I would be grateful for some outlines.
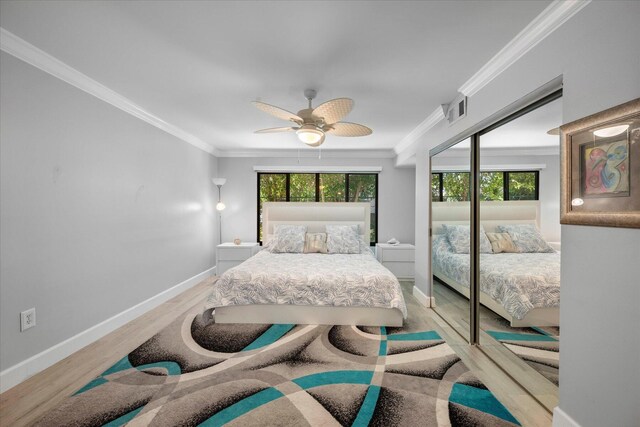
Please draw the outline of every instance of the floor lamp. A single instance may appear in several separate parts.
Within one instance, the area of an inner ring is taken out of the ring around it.
[[[221,188],[226,182],[226,178],[212,178],[212,182],[217,186],[218,190],[218,201],[216,205],[216,209],[219,214],[219,244],[223,243],[222,242],[221,233],[222,233],[221,216],[222,211],[224,210],[226,206],[221,200]]]

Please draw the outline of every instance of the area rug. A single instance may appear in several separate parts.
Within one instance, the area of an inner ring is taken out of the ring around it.
[[[507,321],[501,317],[481,319],[481,328],[495,339],[500,342],[513,353],[525,361],[533,368],[550,381],[557,386],[559,382],[559,370],[560,356],[559,352],[560,340],[560,332],[559,327],[511,327]]]
[[[308,325],[271,325],[219,324],[205,321],[199,311],[191,311],[151,338],[44,416],[37,424],[41,426],[199,426],[415,426],[519,426],[518,421],[468,369],[436,331],[415,329],[421,322],[409,322],[402,328]]]

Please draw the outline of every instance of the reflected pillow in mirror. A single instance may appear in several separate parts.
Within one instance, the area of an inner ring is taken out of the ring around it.
[[[454,252],[460,254],[468,254],[470,251],[470,225],[455,225],[443,224],[442,226],[445,234]],[[480,253],[493,253],[490,243],[482,226],[481,225],[480,236]]]
[[[493,253],[515,253],[519,252],[518,248],[515,245],[511,239],[509,233],[486,233],[487,237],[490,241]]]
[[[517,248],[519,252],[526,253],[552,253],[556,251],[551,247],[548,244],[541,235],[537,228],[534,224],[509,224],[507,225],[498,225],[495,229],[499,232],[504,232],[508,233],[511,239]]]

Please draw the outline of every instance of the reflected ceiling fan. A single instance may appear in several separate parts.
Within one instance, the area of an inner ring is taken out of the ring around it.
[[[346,98],[339,98],[328,101],[312,109],[312,101],[316,96],[317,92],[312,89],[306,89],[303,94],[308,101],[308,108],[301,110],[296,114],[275,106],[258,101],[252,102],[257,108],[275,117],[295,123],[298,126],[271,128],[254,131],[258,133],[295,132],[300,141],[312,147],[318,147],[324,142],[326,134],[345,137],[356,137],[370,135],[373,130],[361,124],[340,121],[352,110],[354,103],[352,99]]]

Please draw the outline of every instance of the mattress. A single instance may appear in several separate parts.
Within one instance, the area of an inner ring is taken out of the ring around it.
[[[516,319],[521,320],[533,309],[559,307],[560,299],[560,253],[500,253],[498,254],[480,254],[480,290],[504,307],[507,312]],[[434,236],[433,243],[432,260],[434,268],[439,270],[448,277],[454,280],[460,285],[469,287],[470,267],[470,254],[458,254],[453,252],[444,235]]]
[[[226,271],[214,285],[205,305],[205,309],[237,305],[270,304],[287,304],[305,306],[370,307],[398,309],[407,318],[407,311],[400,284],[394,275],[377,261],[368,248],[363,254],[312,254],[271,253],[264,250],[237,266]]]

